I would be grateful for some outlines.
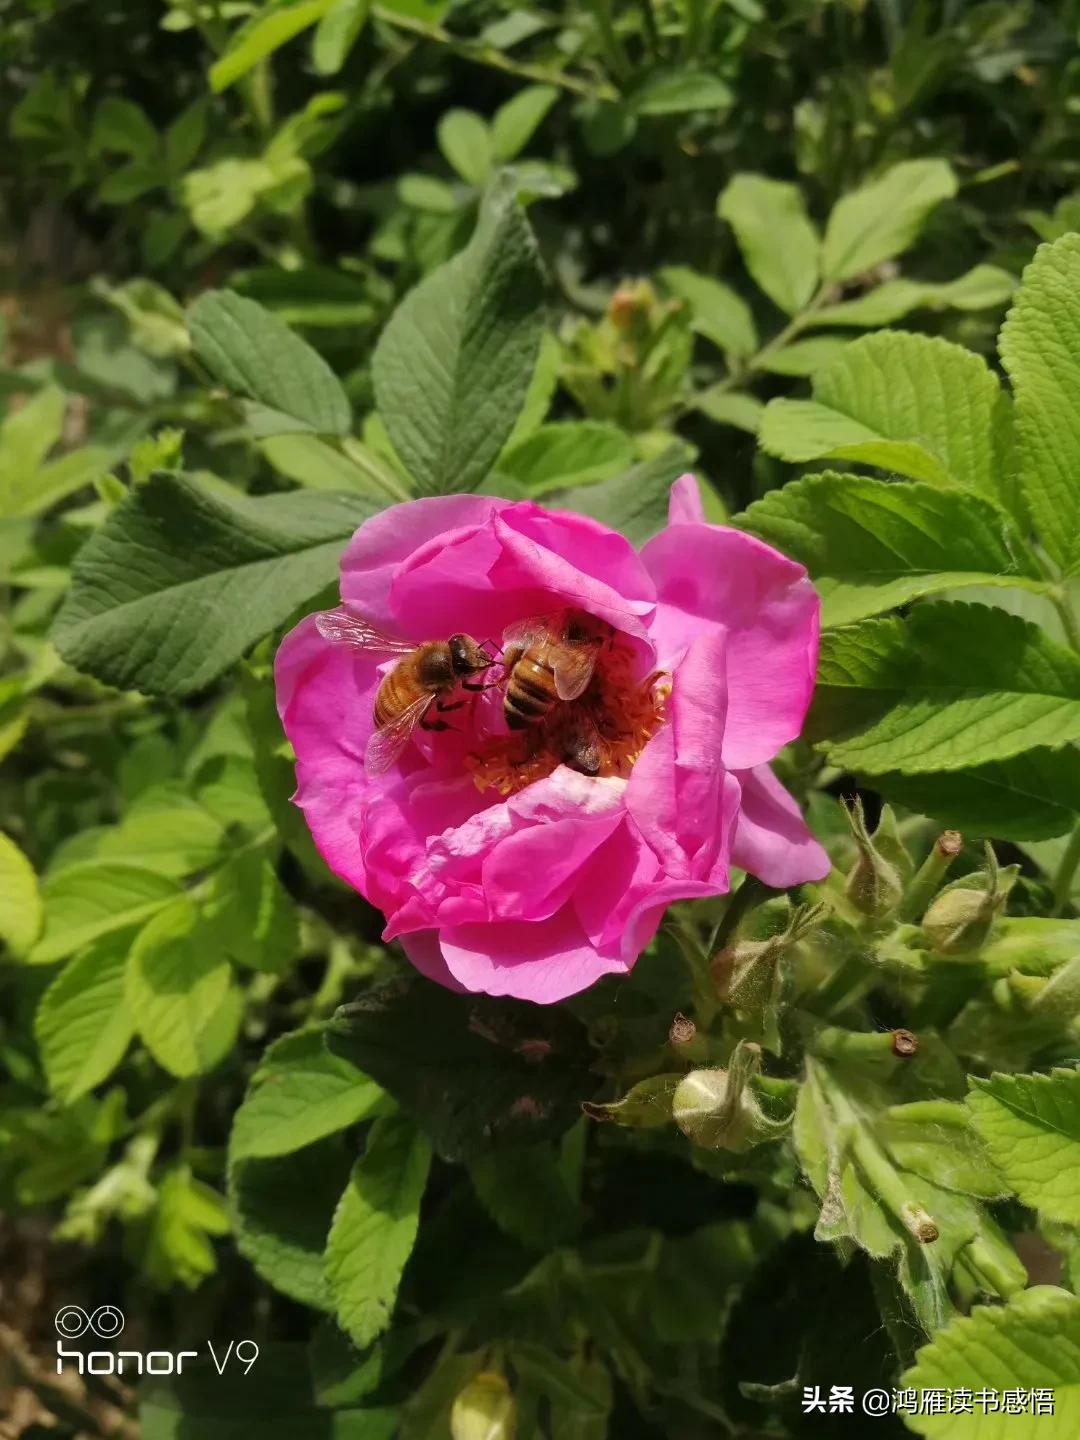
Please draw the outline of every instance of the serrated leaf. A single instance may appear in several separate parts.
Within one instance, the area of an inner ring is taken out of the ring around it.
[[[967,835],[1026,841],[1046,840],[1071,830],[1080,812],[1080,750],[1068,745],[1059,749],[1037,748],[1004,761],[951,773],[907,776],[894,773],[863,777],[870,788],[909,809],[933,817],[945,827],[958,829]]]
[[[971,1078],[972,1089],[967,1100],[975,1126],[1006,1181],[1024,1203],[1039,1211],[1045,1219],[1075,1225],[1080,1221],[1080,1069],[1056,1069],[1047,1074],[1014,1075],[996,1074],[988,1079]]]
[[[341,493],[352,492],[369,497],[373,504],[384,505],[387,499],[386,481],[379,479],[388,472],[384,462],[367,448],[354,441],[346,455],[313,434],[284,433],[264,438],[258,446],[274,469],[306,488]],[[388,478],[391,485],[399,485],[391,471]]]
[[[608,478],[632,465],[634,458],[633,445],[626,433],[613,425],[599,421],[581,420],[554,422],[541,425],[523,440],[509,447],[498,459],[498,472],[517,481],[532,494],[539,496],[559,488],[577,484],[588,484]]]
[[[958,1317],[917,1353],[914,1366],[901,1377],[903,1387],[924,1393],[930,1390],[1046,1390],[1053,1392],[1049,1412],[1036,1413],[1029,1401],[1021,1414],[1007,1416],[974,1404],[971,1413],[909,1414],[904,1417],[908,1427],[920,1435],[946,1437],[950,1440],[1071,1440],[1080,1430],[1080,1298],[1053,1286],[1037,1286],[1020,1293],[1003,1306],[977,1306],[969,1316]]]
[[[30,951],[41,930],[43,921],[43,907],[36,874],[30,862],[16,844],[7,835],[0,832],[0,940],[14,958],[20,958]]]
[[[668,266],[659,273],[667,290],[687,304],[691,312],[693,329],[730,355],[743,357],[753,354],[758,347],[758,336],[752,313],[745,302],[730,286],[685,266]]]
[[[841,356],[813,378],[813,401],[773,400],[766,408],[759,437],[763,450],[795,463],[828,458],[852,460],[939,485],[960,484],[993,499],[1008,498],[1007,452],[1011,437],[1006,433],[1007,407],[999,383],[980,356],[941,339],[888,330],[850,342]]]
[[[832,281],[850,279],[903,252],[914,243],[931,211],[942,201],[956,194],[957,183],[951,167],[943,159],[908,160],[890,168],[879,178],[841,198],[830,214],[822,247],[821,262],[823,278]]]
[[[327,1044],[385,1088],[423,1123],[438,1153],[450,1161],[471,1158],[498,1143],[524,1144],[560,1135],[579,1116],[579,1102],[596,1087],[588,1072],[588,1051],[581,1026],[566,1013],[488,997],[455,995],[424,980],[385,988],[337,1012]]]
[[[498,183],[488,193],[474,234],[465,250],[430,275],[405,298],[382,333],[372,361],[377,407],[395,448],[425,494],[473,489],[483,480],[512,431],[527,394],[543,334],[543,283],[535,243],[509,183]]]
[[[119,824],[106,829],[95,846],[94,858],[100,861],[115,860],[145,868],[173,878],[179,878],[212,865],[220,856],[225,844],[225,832],[222,824],[203,806],[184,793],[179,784],[151,785],[137,796]]]
[[[315,70],[322,75],[333,75],[339,72],[360,35],[369,15],[371,0],[335,0],[319,22],[312,40],[312,59]]]
[[[323,1271],[323,1257],[333,1216],[351,1172],[349,1150],[339,1140],[321,1141],[288,1158],[259,1159],[229,1165],[229,1196],[233,1214],[238,1248],[259,1274],[276,1289],[303,1304],[327,1311],[332,1307]]]
[[[1055,746],[1080,739],[1080,656],[1048,639],[1039,628],[991,607],[936,602],[917,606],[906,622],[896,619],[867,620],[827,633],[823,639],[817,691],[805,734],[813,741],[826,742],[831,761],[862,773],[958,771],[1007,759],[1040,746]]]
[[[226,388],[290,419],[293,429],[344,435],[351,429],[351,408],[342,386],[326,362],[282,320],[256,302],[228,290],[205,291],[188,310],[188,323],[195,352]]]
[[[75,958],[55,978],[41,999],[34,1020],[35,1035],[52,1092],[65,1104],[72,1103],[107,1078],[119,1064],[135,1030],[126,1004],[125,975],[132,934],[126,931],[97,940]]]
[[[235,1116],[229,1144],[230,1161],[279,1156],[294,1152],[370,1116],[383,1098],[380,1088],[346,1060],[328,1051],[321,1027],[283,1036],[268,1049],[253,1079],[251,1088]]]
[[[753,435],[757,435],[766,406],[753,395],[729,391],[715,387],[696,393],[693,401],[694,407],[716,423],[729,425]]]
[[[294,37],[320,20],[327,11],[333,0],[296,0],[296,3],[271,5],[237,31],[227,49],[210,68],[209,76],[212,89],[217,93],[224,91],[249,72],[252,68]]]
[[[53,639],[67,662],[121,688],[139,687],[151,693],[182,695],[203,688],[237,661],[251,644],[288,619],[295,610],[335,579],[341,551],[352,531],[377,508],[362,496],[295,494],[250,498],[208,489],[189,477],[161,472],[119,504],[80,551],[73,566],[71,589],[54,623]]]
[[[1046,588],[1033,561],[1011,531],[1000,509],[977,495],[915,483],[892,483],[864,477],[826,472],[793,482],[759,500],[733,522],[805,564],[822,598],[822,624],[828,626],[841,625],[889,610],[918,598],[971,584]]]
[[[439,147],[450,165],[466,182],[478,186],[482,185],[490,173],[493,161],[492,137],[487,125],[481,117],[471,110],[456,108],[446,111],[440,118],[437,129]]]
[[[757,362],[758,366],[768,373],[797,377],[809,377],[831,364],[841,356],[850,342],[849,338],[827,335],[820,335],[794,341],[776,350],[761,356]]]
[[[1067,576],[1080,573],[1080,421],[1075,400],[1080,384],[1080,235],[1067,235],[1051,246],[1041,246],[1024,274],[1022,284],[1001,333],[999,352],[1014,389],[1020,483],[1043,545]]]
[[[359,1347],[367,1346],[389,1323],[403,1271],[416,1239],[420,1206],[430,1166],[431,1148],[426,1138],[402,1117],[393,1117],[378,1122],[372,1128],[364,1156],[358,1161],[336,1211],[327,1242],[325,1261],[325,1276],[339,1322]]]
[[[760,288],[787,314],[793,315],[805,307],[817,287],[820,265],[820,240],[807,214],[799,187],[750,173],[734,176],[718,199],[718,214],[732,226],[747,268]]]
[[[993,265],[977,265],[952,281],[935,283],[902,278],[888,280],[857,298],[815,310],[812,320],[813,325],[875,327],[887,325],[916,309],[924,308],[939,309],[953,308],[965,311],[974,311],[1004,305],[1016,289],[1016,278],[1009,272]]]
[[[184,896],[154,917],[140,932],[131,949],[127,977],[127,997],[139,1035],[156,1061],[180,1080],[212,1069],[232,1047],[239,1024],[241,1007],[238,993],[232,986],[230,967],[215,944],[213,929],[203,923],[193,903]]]
[[[671,483],[686,469],[688,455],[681,445],[672,444],[654,458],[640,462],[622,474],[597,483],[548,492],[544,502],[553,508],[570,509],[592,517],[618,530],[638,546],[665,526]]]
[[[204,914],[213,922],[215,935],[222,954],[232,962],[259,971],[278,974],[284,973],[295,958],[300,945],[299,920],[295,903],[279,881],[274,867],[266,855],[258,850],[240,851],[217,871],[204,902]]]
[[[45,964],[66,958],[100,937],[145,921],[176,898],[180,892],[175,881],[154,871],[125,863],[88,861],[73,864],[45,877],[42,887],[44,910],[44,931],[28,957],[31,963]]]
[[[495,112],[491,126],[491,137],[495,158],[502,163],[513,160],[525,147],[558,98],[558,91],[554,86],[538,84],[525,86]]]

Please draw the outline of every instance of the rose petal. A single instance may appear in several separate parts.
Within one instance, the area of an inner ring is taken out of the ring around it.
[[[506,921],[485,925],[467,925],[441,931],[442,952],[451,974],[469,991],[511,996],[543,1004],[554,1003],[588,987],[605,974],[622,971],[628,967],[615,956],[602,956],[587,938],[571,904],[543,922]]]
[[[674,666],[693,638],[722,629],[728,633],[727,670],[728,707],[723,746],[724,763],[731,769],[747,769],[767,761],[799,734],[812,692],[817,664],[819,601],[804,568],[756,539],[728,527],[675,523],[648,542],[640,553],[657,585],[658,608],[650,630],[661,665]]]
[[[676,478],[671,487],[669,501],[668,524],[691,523],[705,523],[705,516],[699,483],[693,473],[686,473]]]
[[[823,880],[831,868],[829,856],[807,827],[798,804],[767,765],[737,775],[743,795],[732,851],[732,862],[776,889]]]

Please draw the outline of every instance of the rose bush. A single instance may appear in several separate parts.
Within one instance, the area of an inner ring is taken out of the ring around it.
[[[328,865],[387,915],[385,939],[399,939],[417,969],[449,986],[552,1003],[633,965],[672,901],[724,893],[733,864],[780,888],[824,877],[830,862],[767,764],[800,730],[815,680],[819,601],[803,567],[745,533],[705,522],[695,481],[687,474],[673,485],[668,526],[638,552],[618,533],[579,515],[474,494],[424,499],[388,509],[359,528],[342,558],[342,603],[387,632],[416,643],[459,631],[496,638],[515,621],[572,606],[615,628],[615,661],[599,660],[599,685],[609,721],[634,737],[607,774],[585,776],[553,756],[517,778],[497,687],[463,708],[458,729],[434,734],[418,730],[397,764],[378,776],[363,768],[375,692],[391,662],[325,639],[310,615],[284,639],[276,659],[279,714],[296,754],[297,802]],[[642,703],[644,678],[659,669],[665,676]]]

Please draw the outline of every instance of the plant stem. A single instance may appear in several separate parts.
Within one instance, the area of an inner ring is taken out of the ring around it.
[[[918,921],[930,902],[936,894],[952,863],[962,849],[963,840],[957,831],[946,831],[935,839],[927,856],[919,870],[909,883],[898,914],[902,920]]]
[[[711,955],[722,948],[729,942],[742,919],[754,908],[774,892],[754,877],[746,875],[737,891],[732,896],[708,943],[707,954]]]
[[[1069,598],[1064,589],[1059,586],[1050,591],[1052,601],[1058,613],[1069,644],[1075,650],[1080,651],[1080,628]]]
[[[553,85],[576,94],[603,100],[618,100],[619,92],[605,81],[596,82],[545,67],[513,61],[494,48],[479,42],[460,39],[441,26],[377,6],[373,12],[377,19],[393,27],[436,44],[443,45],[466,61],[483,65],[539,83]]]
[[[1080,820],[1078,820],[1071,833],[1065,850],[1052,880],[1053,906],[1053,915],[1060,915],[1069,903],[1074,879],[1080,862]]]

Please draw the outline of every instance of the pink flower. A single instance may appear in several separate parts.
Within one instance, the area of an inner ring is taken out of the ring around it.
[[[580,702],[552,707],[556,723],[511,733],[503,717],[503,685],[497,683],[445,716],[451,730],[416,730],[398,759],[382,774],[364,768],[375,692],[396,661],[324,638],[311,615],[286,636],[275,661],[279,712],[297,756],[297,802],[328,865],[386,914],[385,939],[398,938],[418,970],[451,987],[551,1003],[578,992],[608,973],[629,972],[672,901],[725,893],[732,864],[779,888],[823,878],[830,863],[767,762],[799,733],[814,685],[820,604],[803,568],[748,534],[705,523],[695,480],[686,474],[673,485],[668,527],[637,552],[620,534],[580,515],[479,495],[424,499],[387,509],[360,527],[342,557],[341,594],[346,609],[411,644],[465,632],[497,654],[507,628],[527,617],[570,611],[590,618],[605,633],[593,683]],[[565,722],[586,710],[603,735],[601,771],[591,776],[565,762]],[[479,678],[505,678],[498,665]]]

